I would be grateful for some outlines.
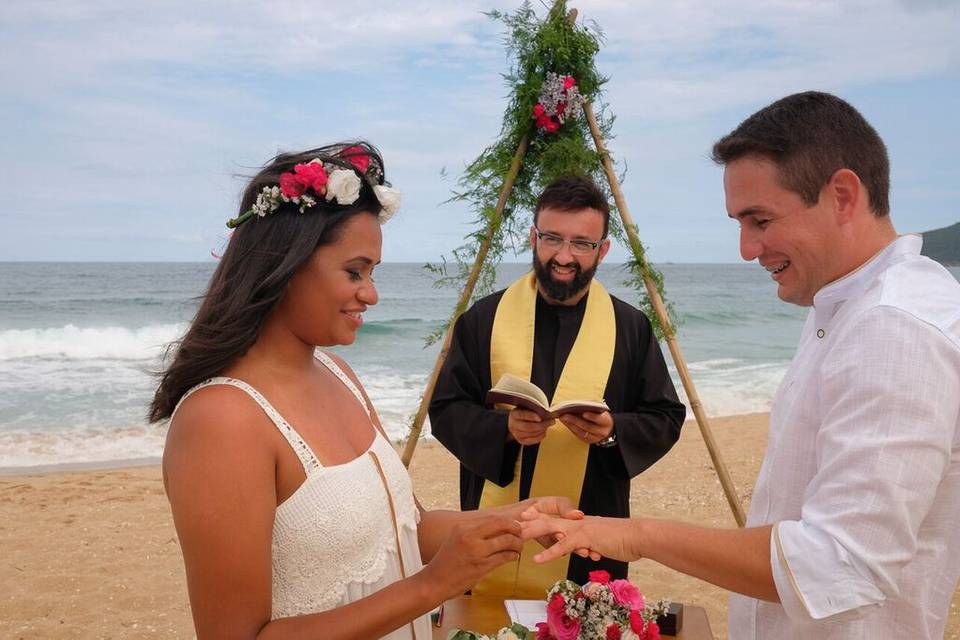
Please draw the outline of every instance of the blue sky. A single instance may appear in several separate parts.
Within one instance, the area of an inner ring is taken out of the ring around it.
[[[497,137],[505,101],[501,74],[508,69],[499,26],[480,13],[490,9],[514,10],[519,3],[492,0],[371,2],[130,2],[61,0],[0,4],[0,115],[4,124],[0,158],[0,190],[7,195],[0,214],[0,260],[206,260],[226,239],[225,220],[234,215],[245,175],[279,151],[305,148],[345,138],[365,137],[382,148],[389,179],[405,193],[402,212],[385,227],[384,260],[424,262],[448,254],[471,228],[467,208],[443,203],[464,165]],[[755,110],[785,94],[811,89],[831,91],[849,100],[873,123],[891,153],[893,219],[901,233],[938,228],[960,221],[960,118],[960,3],[931,0],[792,0],[684,1],[584,0],[568,4],[601,25],[607,40],[596,64],[610,78],[605,96],[617,118],[611,151],[627,168],[625,195],[653,261],[737,262],[737,229],[723,211],[722,172],[708,160],[710,144]],[[608,260],[621,261],[626,252],[616,247]]]

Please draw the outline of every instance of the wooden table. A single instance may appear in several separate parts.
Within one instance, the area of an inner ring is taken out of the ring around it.
[[[445,640],[450,631],[457,628],[490,634],[511,623],[503,603],[503,598],[492,596],[463,596],[445,602],[442,626],[433,630],[433,640]],[[684,605],[682,629],[677,636],[662,636],[666,638],[676,638],[682,640],[710,640],[714,639],[705,610],[700,606]]]

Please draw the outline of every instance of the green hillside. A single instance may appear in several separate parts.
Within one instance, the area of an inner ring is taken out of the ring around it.
[[[960,266],[960,222],[947,227],[929,231],[923,233],[923,243],[922,254],[949,266]]]

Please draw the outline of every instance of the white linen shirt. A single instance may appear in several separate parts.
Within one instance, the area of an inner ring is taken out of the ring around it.
[[[917,236],[901,236],[857,270],[821,289],[815,296],[795,356],[773,400],[767,449],[753,495],[746,526],[773,524],[769,558],[781,605],[733,594],[729,612],[730,637],[780,639],[814,637],[819,639],[942,638],[949,604],[960,574],[960,283],[939,264],[919,255],[922,239]]]

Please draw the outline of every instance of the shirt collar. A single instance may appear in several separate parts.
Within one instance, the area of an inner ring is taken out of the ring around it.
[[[822,328],[830,322],[839,306],[846,300],[860,295],[876,280],[877,276],[891,266],[910,256],[919,255],[922,245],[922,237],[918,234],[908,234],[900,236],[856,269],[820,289],[815,295],[813,301],[817,327]]]

